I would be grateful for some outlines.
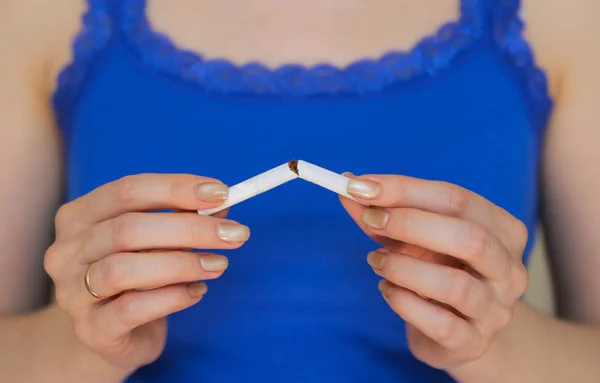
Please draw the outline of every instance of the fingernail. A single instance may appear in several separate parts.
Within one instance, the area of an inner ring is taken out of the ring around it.
[[[228,195],[228,188],[226,185],[219,183],[203,183],[197,187],[197,197],[202,200],[206,202],[213,203],[224,202]]]
[[[342,176],[349,177],[353,177],[354,175],[353,173],[349,172],[344,172],[343,171]]]
[[[386,297],[389,297],[391,294],[393,288],[392,286],[389,282],[385,280],[381,280],[378,285],[378,288],[382,294]]]
[[[382,268],[386,258],[386,255],[382,253],[377,251],[373,251],[368,254],[367,259],[368,264],[375,269],[380,269]]]
[[[383,187],[377,182],[369,180],[362,180],[352,179],[348,182],[347,189],[347,193],[355,197],[366,199],[373,199],[379,196]]]
[[[362,222],[369,227],[376,229],[383,229],[386,225],[389,218],[389,214],[386,210],[378,209],[368,208],[363,211],[361,218]]]
[[[202,283],[194,283],[188,285],[188,289],[189,293],[192,297],[197,298],[202,296],[206,294],[207,290],[207,288],[206,284]]]
[[[200,256],[200,263],[202,268],[206,271],[212,272],[216,272],[225,270],[228,266],[228,260],[225,256],[211,255]]]
[[[218,235],[221,240],[228,242],[238,243],[247,241],[250,235],[250,231],[248,227],[243,225],[230,223],[221,223],[218,227]]]

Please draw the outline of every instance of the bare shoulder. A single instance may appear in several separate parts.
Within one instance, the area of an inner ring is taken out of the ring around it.
[[[79,28],[81,15],[86,10],[86,0],[1,0],[0,5],[0,54],[3,58],[0,69],[6,73],[18,73],[33,84],[40,87],[40,91],[49,91],[52,87],[58,68],[69,60],[71,40]]]
[[[578,74],[582,73],[581,69],[591,65],[595,66],[600,58],[600,46],[597,40],[600,35],[600,1],[596,0],[523,0],[523,16],[526,23],[526,34],[532,45],[540,65],[550,74],[552,91],[555,95],[560,92],[565,82]]]

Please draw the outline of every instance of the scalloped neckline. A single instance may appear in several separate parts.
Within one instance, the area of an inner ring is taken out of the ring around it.
[[[483,22],[482,0],[458,0],[460,11],[458,19],[442,24],[434,33],[425,35],[408,50],[391,50],[377,58],[360,58],[344,66],[339,66],[326,62],[309,66],[291,63],[285,63],[273,68],[256,61],[238,65],[225,58],[205,58],[202,53],[179,47],[167,34],[154,30],[147,13],[147,0],[122,0],[122,27],[128,48],[139,62],[170,79],[189,84],[207,91],[223,93],[242,93],[296,96],[312,96],[321,94],[358,93],[377,93],[395,84],[409,81],[422,76],[433,76],[448,66],[454,57],[480,36]]]

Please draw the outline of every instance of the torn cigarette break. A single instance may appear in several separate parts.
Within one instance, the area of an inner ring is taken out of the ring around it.
[[[292,171],[298,175],[299,175],[298,166],[298,161],[293,159],[288,162],[288,165],[291,171]]]
[[[211,215],[258,195],[270,190],[294,179],[300,178],[356,201],[352,196],[347,193],[349,178],[305,161],[299,160],[290,160],[290,161],[233,186],[229,188],[228,199],[220,206],[212,209],[202,210],[198,210],[198,213],[204,215]]]
[[[351,179],[347,177],[310,163],[301,160],[297,163],[299,178],[317,185],[350,199],[356,201],[356,199],[347,192],[349,180]]]
[[[247,180],[230,187],[227,199],[222,205],[212,209],[198,210],[198,213],[202,215],[211,215],[265,192],[292,180],[298,178],[298,174],[291,168],[291,161],[264,172]]]

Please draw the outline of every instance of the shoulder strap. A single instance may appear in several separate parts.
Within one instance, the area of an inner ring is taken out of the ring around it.
[[[537,65],[534,53],[524,34],[525,25],[521,17],[522,5],[522,0],[491,0],[490,9],[491,32],[494,42],[505,57],[512,68],[516,79],[522,86],[529,103],[540,122],[540,129],[544,128],[549,117],[553,104],[548,88],[548,79],[545,72]]]
[[[53,95],[53,104],[59,124],[66,138],[70,136],[70,120],[71,112],[88,77],[89,69],[99,54],[109,42],[113,34],[112,0],[87,0],[88,7],[82,18],[80,31],[75,37],[72,44],[72,61],[59,73],[56,89]]]

